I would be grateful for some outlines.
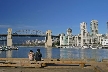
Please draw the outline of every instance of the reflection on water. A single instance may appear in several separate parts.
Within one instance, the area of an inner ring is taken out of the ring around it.
[[[52,58],[52,48],[46,48],[46,53],[47,53],[46,57],[50,59]]]
[[[0,55],[2,52],[3,51],[0,51]]]
[[[8,51],[0,51],[0,57],[6,58],[4,57],[8,58],[12,58],[12,51],[10,50]]]
[[[85,59],[85,54],[84,49],[81,49],[81,53],[80,51],[81,55],[81,57],[80,55],[81,59]]]
[[[10,51],[6,51],[6,58],[11,58],[12,56],[12,50],[8,50]]]
[[[45,48],[39,47],[41,51],[42,55],[42,58],[55,58],[68,59],[72,59],[70,58],[75,59],[86,59],[93,58],[97,60],[104,59],[108,59],[108,49],[93,49],[95,50],[91,49],[76,49],[68,48],[70,49],[65,49],[59,48],[61,49],[57,48]],[[27,55],[31,49],[32,51],[33,49],[34,53],[35,53],[37,49],[37,47],[28,47],[30,48],[24,47],[20,47],[19,50],[4,51],[0,51],[0,57],[3,58],[7,57],[8,59],[8,57],[11,58],[9,57],[16,58],[26,58],[29,56]]]
[[[60,49],[60,58],[62,59],[66,58],[65,59],[69,58],[68,59],[72,58],[72,52],[71,48],[69,49],[64,48],[66,49]]]

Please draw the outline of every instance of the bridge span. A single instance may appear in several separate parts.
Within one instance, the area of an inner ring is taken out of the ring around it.
[[[42,35],[30,34],[11,34],[13,38],[14,37],[46,37],[48,35]],[[8,34],[0,34],[0,37],[7,37]],[[56,35],[50,35],[53,37],[57,37],[58,38],[60,36]]]
[[[46,40],[45,45],[47,47],[52,47],[52,39],[53,37],[56,38],[54,37],[59,38],[59,36],[53,35],[52,36],[52,31],[51,30],[47,30],[46,33],[39,33],[42,31],[35,31],[37,32],[33,34],[32,32],[32,34],[28,34],[26,29],[26,33],[25,34],[14,32],[16,33],[12,33],[12,29],[10,28],[9,27],[7,32],[9,33],[5,34],[0,34],[0,41],[2,41],[6,40],[7,42],[7,46],[12,46],[13,45],[12,41],[12,37],[45,37],[45,42]]]

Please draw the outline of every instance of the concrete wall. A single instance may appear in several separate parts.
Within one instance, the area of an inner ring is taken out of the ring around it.
[[[52,33],[51,30],[47,30],[49,31],[46,31],[46,36],[47,34],[46,38],[45,47],[52,47],[52,35],[51,37]]]
[[[8,29],[7,33],[8,31],[7,40],[7,46],[12,46],[12,29],[10,28],[8,28]]]

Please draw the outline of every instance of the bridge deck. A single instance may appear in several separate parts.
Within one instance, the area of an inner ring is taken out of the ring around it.
[[[43,35],[31,34],[12,34],[12,36],[16,37],[20,36],[19,37],[31,36],[29,37],[45,37],[47,35]],[[5,36],[6,38],[7,34],[0,34],[0,36]],[[54,35],[51,36],[54,37],[58,37],[60,36]]]

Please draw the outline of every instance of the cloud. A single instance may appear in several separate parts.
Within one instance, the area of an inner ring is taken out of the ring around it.
[[[9,25],[1,25],[0,23],[0,28],[7,28],[12,26]]]

